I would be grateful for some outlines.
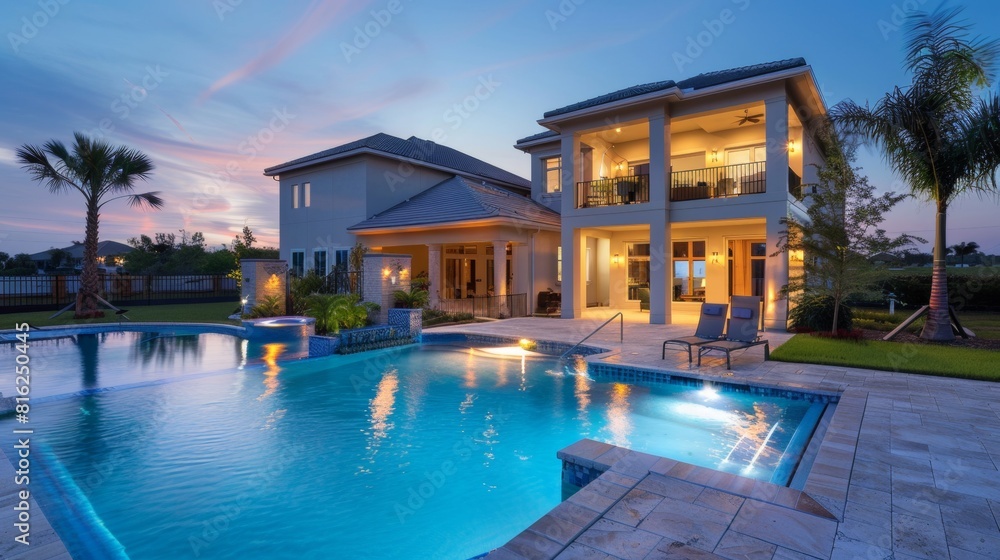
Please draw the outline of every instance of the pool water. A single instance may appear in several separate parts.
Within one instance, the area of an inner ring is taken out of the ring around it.
[[[561,501],[563,492],[556,452],[583,436],[768,481],[782,466],[782,457],[802,418],[816,416],[816,403],[668,384],[628,384],[588,377],[583,367],[545,359],[500,359],[465,348],[418,346],[350,356],[288,362],[275,361],[284,349],[269,346],[259,349],[259,359],[244,357],[240,341],[202,334],[200,358],[163,357],[165,383],[147,382],[158,375],[143,366],[143,353],[115,353],[115,344],[141,344],[123,334],[100,352],[97,384],[124,387],[48,399],[31,410],[39,463],[53,483],[41,500],[46,513],[76,558],[104,558],[118,546],[132,559],[226,558],[468,558],[500,546]],[[40,386],[47,375],[76,392],[87,372],[67,352],[74,367],[65,372],[56,358],[34,374]],[[0,420],[0,439],[9,451],[13,418]],[[94,516],[84,531],[71,519],[82,511]],[[10,348],[0,348],[0,361],[9,357]]]

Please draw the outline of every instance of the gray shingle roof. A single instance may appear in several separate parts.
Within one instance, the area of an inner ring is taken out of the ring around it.
[[[98,251],[97,256],[101,257],[128,253],[132,250],[131,246],[114,241],[108,240],[98,242]],[[71,259],[83,259],[84,244],[77,243],[70,246],[61,248],[64,251],[68,252]],[[51,259],[52,249],[30,255],[33,260]]]
[[[477,184],[459,176],[455,176],[440,183],[399,204],[348,228],[348,232],[370,229],[396,228],[494,218],[507,218],[529,226],[541,225],[558,227],[561,223],[559,214],[525,197],[492,185]]]
[[[359,149],[366,148],[392,155],[408,158],[451,169],[457,172],[474,175],[523,188],[530,189],[530,181],[452,148],[413,136],[405,140],[385,133],[380,133],[265,169],[265,175],[278,174],[282,169],[351,152]]]
[[[520,144],[537,140],[543,139],[549,137],[555,137],[560,135],[556,132],[551,130],[547,130],[542,132],[529,136],[517,140],[516,144]]]
[[[682,90],[695,90],[763,75],[806,65],[806,61],[801,57],[705,73],[677,82],[670,80],[634,86],[576,103],[544,113],[545,118],[564,114],[579,110],[650,93],[669,89],[675,87]]]

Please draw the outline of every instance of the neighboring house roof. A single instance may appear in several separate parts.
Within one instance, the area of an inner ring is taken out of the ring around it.
[[[681,90],[695,90],[750,78],[779,71],[806,66],[806,62],[802,57],[704,73],[677,82],[670,80],[634,86],[599,96],[544,113],[544,118],[556,116],[625,99],[659,91],[667,90],[675,87]],[[535,138],[529,137],[523,141]]]
[[[439,183],[405,201],[348,228],[352,232],[379,229],[393,229],[480,220],[505,219],[530,227],[543,226],[558,228],[560,224],[559,214],[537,203],[531,199],[492,185],[475,183],[459,176],[455,176]]]
[[[131,251],[132,247],[128,245],[114,241],[107,240],[98,242],[98,249],[97,256],[102,257],[112,255],[118,255],[127,253]],[[84,244],[75,242],[72,246],[60,248],[64,251],[68,252],[71,259],[78,260],[83,258]],[[51,259],[51,252],[55,249],[52,249],[30,255],[33,261],[46,261]]]
[[[500,168],[452,148],[413,136],[405,140],[385,133],[379,133],[374,135],[265,169],[264,174],[268,176],[276,175],[294,168],[349,157],[362,150],[381,152],[387,155],[411,159],[446,168],[462,174],[469,174],[499,182],[530,189],[530,181]]]

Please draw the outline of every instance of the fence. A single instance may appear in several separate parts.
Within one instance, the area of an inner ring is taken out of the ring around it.
[[[364,298],[363,289],[363,270],[351,271],[335,269],[325,277],[325,293],[336,294],[357,294],[360,298]]]
[[[132,303],[137,305],[178,304],[187,303],[237,301],[240,295],[237,280],[223,275],[184,275],[174,276],[126,275],[101,275],[100,295],[115,305]],[[39,276],[0,276],[0,313],[22,312],[59,309],[74,301],[80,286],[79,276]]]
[[[450,313],[469,313],[476,317],[505,318],[524,317],[528,315],[527,294],[511,294],[500,296],[478,296],[461,299],[444,299],[439,301],[438,309]]]

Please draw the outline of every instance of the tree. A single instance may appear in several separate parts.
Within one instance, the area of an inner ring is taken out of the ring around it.
[[[131,207],[160,209],[164,204],[158,192],[134,193],[135,184],[140,180],[148,180],[154,168],[152,161],[141,152],[124,146],[113,146],[99,139],[92,139],[81,133],[74,133],[75,142],[71,152],[61,141],[51,140],[41,147],[25,144],[15,152],[18,160],[35,181],[45,184],[51,192],[58,194],[75,190],[84,196],[86,211],[86,223],[82,269],[76,303],[75,318],[103,317],[103,312],[98,310],[98,296],[100,283],[97,266],[97,254],[99,239],[99,217],[102,207],[115,200],[125,199]]]
[[[68,263],[71,256],[70,252],[58,248],[50,250],[50,256],[49,263],[50,267],[54,269],[59,267],[64,262]]]
[[[6,268],[7,264],[7,263],[10,259],[10,255],[8,253],[0,251],[0,269],[2,269]]]
[[[954,340],[949,314],[946,271],[946,217],[949,204],[958,196],[969,191],[996,191],[996,173],[1000,163],[1000,98],[990,91],[985,98],[976,97],[978,89],[989,85],[1000,49],[1000,42],[968,37],[968,28],[956,20],[961,9],[939,9],[930,14],[919,12],[908,17],[905,68],[913,74],[911,85],[888,93],[872,107],[859,105],[849,100],[839,103],[831,113],[834,120],[879,148],[890,167],[909,184],[912,193],[936,204],[936,222],[930,310],[921,335],[925,339],[943,341]]]
[[[8,259],[4,270],[4,274],[10,276],[14,276],[33,275],[37,273],[38,268],[35,262],[31,259],[31,255],[26,253],[19,253]]]
[[[812,197],[805,221],[790,217],[782,221],[788,226],[778,253],[787,252],[802,257],[802,273],[790,277],[784,293],[801,302],[823,296],[833,304],[831,332],[837,331],[841,306],[850,297],[868,292],[885,270],[870,263],[872,255],[897,251],[921,239],[904,234],[891,239],[880,227],[884,214],[909,195],[890,192],[878,195],[859,168],[853,167],[854,149],[836,137],[835,131],[828,128],[822,139],[829,148],[826,164],[818,169],[819,189]]]
[[[975,255],[980,247],[976,242],[963,242],[949,247],[960,260],[960,264],[964,265],[965,256]]]

